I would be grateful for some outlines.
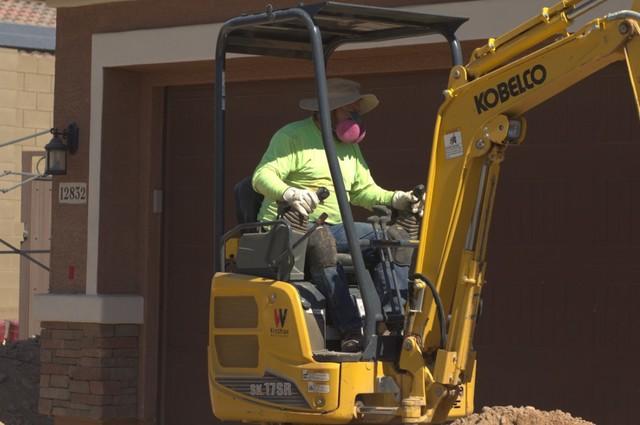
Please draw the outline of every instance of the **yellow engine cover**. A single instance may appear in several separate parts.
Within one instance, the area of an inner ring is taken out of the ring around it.
[[[219,419],[265,422],[328,423],[347,423],[354,418],[355,396],[360,393],[373,391],[374,374],[371,362],[352,363],[350,369],[359,369],[358,376],[340,383],[341,363],[316,362],[313,357],[301,301],[296,289],[288,283],[239,274],[217,273],[212,282],[210,318],[210,338],[208,350],[210,394],[214,413]],[[355,367],[368,365],[370,373],[363,372],[367,368]]]

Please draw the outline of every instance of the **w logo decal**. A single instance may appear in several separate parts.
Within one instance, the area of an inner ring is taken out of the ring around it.
[[[288,310],[286,309],[274,309],[274,319],[275,327],[278,328],[282,328],[285,326],[285,322],[287,317]]]

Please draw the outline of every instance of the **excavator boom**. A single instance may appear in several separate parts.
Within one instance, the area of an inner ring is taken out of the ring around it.
[[[526,132],[526,122],[522,116],[531,109],[614,62],[626,61],[640,118],[640,13],[636,10],[619,11],[591,21],[571,35],[567,30],[573,19],[598,1],[563,1],[557,5],[543,10],[542,14],[501,37],[490,39],[487,45],[475,50],[467,66],[456,66],[452,69],[445,100],[438,113],[429,174],[427,196],[416,269],[419,281],[429,281],[439,294],[425,293],[421,310],[411,320],[412,326],[405,334],[416,342],[416,350],[435,355],[434,384],[449,390],[439,391],[443,398],[459,397],[463,386],[473,386],[475,363],[472,341],[479,306],[480,294],[485,279],[487,237],[500,166],[509,145],[522,143]],[[445,327],[440,326],[438,317],[450,317]],[[407,357],[413,354],[408,350],[401,354]],[[634,8],[640,9],[640,1],[636,1]],[[444,312],[437,311],[441,304]]]
[[[625,53],[628,70],[639,116],[640,118],[640,37],[636,37],[628,43],[625,49]],[[640,26],[637,20],[635,21],[630,21],[629,24],[632,25],[633,30],[636,34],[640,33]],[[637,2],[638,8],[640,11],[640,2]]]

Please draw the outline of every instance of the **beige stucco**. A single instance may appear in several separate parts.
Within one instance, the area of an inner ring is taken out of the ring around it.
[[[39,132],[52,126],[53,94],[55,59],[52,54],[27,52],[6,48],[0,48],[0,143]],[[15,255],[0,255],[0,320],[17,320],[19,299],[19,257]],[[24,226],[21,220],[21,191],[17,189],[6,193],[0,193],[0,237],[18,248],[23,237]],[[50,139],[45,135],[15,145],[0,147],[0,173],[6,170],[22,171],[22,151],[40,151]],[[18,177],[0,177],[0,188],[5,188],[19,181]],[[5,246],[0,246],[0,250],[6,250]]]

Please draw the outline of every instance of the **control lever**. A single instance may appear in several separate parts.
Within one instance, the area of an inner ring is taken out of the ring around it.
[[[375,214],[379,217],[389,216],[390,217],[392,212],[389,208],[383,205],[374,205],[372,209]]]
[[[395,290],[395,302],[392,301],[392,311],[397,314],[401,314],[402,310],[401,301],[401,296],[395,272],[395,265],[393,262],[393,257],[389,246],[380,248],[380,254],[385,272],[383,273],[385,278],[386,284],[389,289]],[[372,226],[376,241],[389,241],[387,230],[388,225],[391,221],[391,211],[388,207],[380,205],[375,205],[372,209],[376,215],[368,217],[367,220]],[[388,277],[390,273],[391,278]]]
[[[322,213],[316,220],[314,224],[306,231],[302,237],[295,242],[292,246],[292,250],[296,248],[301,242],[305,240],[320,226],[325,224],[325,222],[328,217],[328,213]],[[321,187],[315,192],[321,202],[328,198],[331,192],[325,187]]]
[[[316,194],[321,202],[328,198],[330,194],[330,191],[325,187],[320,187],[316,192]]]
[[[286,202],[282,201],[278,201],[278,217],[282,217],[292,209]],[[321,202],[328,198],[331,192],[325,187],[319,187],[315,193],[318,198]]]
[[[412,191],[413,195],[417,197],[420,200],[422,200],[422,198],[425,194],[426,190],[424,185],[420,184],[420,185],[415,186]]]
[[[388,264],[391,273],[391,277],[396,294],[396,299],[398,310],[401,314],[402,310],[401,299],[402,299],[398,282],[395,270],[396,269],[391,248],[388,246],[382,250],[386,256],[385,264]],[[383,239],[385,242],[390,240],[388,233],[388,225],[392,220],[391,215],[391,211],[387,208],[388,213],[390,214],[380,217],[380,227],[382,231]]]
[[[291,208],[285,201],[278,201],[278,211],[277,216],[288,222],[292,229],[304,234],[308,229],[308,218],[293,210]],[[321,202],[325,200],[330,194],[329,190],[325,187],[321,187],[315,192]]]
[[[410,211],[397,211],[395,215],[395,223],[404,229],[408,234],[410,240],[417,240],[420,232],[420,218],[419,214],[415,214]],[[417,185],[412,190],[412,195],[416,197],[421,203],[425,195],[426,190],[424,185]],[[421,207],[424,208],[424,203]]]
[[[308,217],[304,217],[300,214],[292,210],[289,205],[279,200],[278,205],[278,217],[283,219],[288,222],[291,228],[304,233],[299,239],[277,257],[274,261],[275,262],[279,261],[286,253],[291,253],[319,227],[324,224],[328,217],[328,213],[322,213],[311,227],[308,227]],[[320,201],[324,201],[330,194],[329,190],[325,187],[321,187],[315,192]]]

